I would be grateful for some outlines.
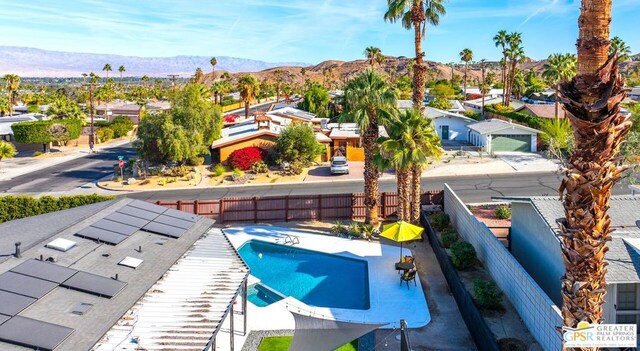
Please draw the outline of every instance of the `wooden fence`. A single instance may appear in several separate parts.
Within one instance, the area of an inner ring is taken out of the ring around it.
[[[352,194],[333,194],[262,197],[227,198],[216,200],[171,201],[156,201],[158,205],[212,218],[219,223],[246,222],[280,222],[314,220],[361,220],[365,218],[366,210],[363,193],[354,193]],[[379,195],[379,216],[385,219],[395,216],[398,198],[396,193],[386,192]],[[422,205],[443,205],[444,191],[428,191],[422,193],[421,200]]]

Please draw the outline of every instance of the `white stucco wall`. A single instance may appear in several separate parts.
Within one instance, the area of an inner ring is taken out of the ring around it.
[[[437,132],[442,140],[442,126],[449,126],[449,138],[446,140],[468,141],[468,130],[466,126],[472,122],[466,120],[461,118],[457,118],[453,116],[442,116],[434,119],[434,126]]]

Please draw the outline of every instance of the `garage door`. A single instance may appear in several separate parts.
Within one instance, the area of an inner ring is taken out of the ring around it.
[[[531,149],[531,135],[494,135],[491,142],[492,150],[493,152],[506,151],[516,151],[529,152]]]

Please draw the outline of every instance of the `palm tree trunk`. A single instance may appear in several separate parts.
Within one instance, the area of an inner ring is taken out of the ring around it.
[[[566,177],[560,186],[566,218],[561,225],[560,241],[565,267],[565,274],[562,280],[563,309],[562,314],[565,326],[575,328],[580,321],[601,323],[603,315],[602,305],[606,291],[606,264],[605,260],[606,244],[610,239],[610,218],[608,213],[611,190],[623,170],[620,165],[619,150],[631,125],[620,112],[619,104],[625,97],[623,80],[619,74],[617,58],[608,57],[610,16],[612,0],[582,0],[581,15],[579,19],[578,60],[578,74],[572,81],[560,84],[561,99],[567,115],[573,127],[576,145],[566,170]]]
[[[504,60],[503,61],[502,69],[503,89],[503,105],[505,106],[507,105],[506,101],[507,75],[507,55],[503,54]],[[506,48],[503,44],[503,53],[506,51]]]
[[[403,220],[409,222],[411,221],[411,168],[407,168],[403,170],[404,174],[402,181],[402,188],[403,198],[398,200],[405,203],[404,209]]]
[[[379,192],[378,185],[379,172],[374,163],[374,157],[376,145],[376,141],[378,138],[378,122],[375,116],[375,111],[370,111],[371,118],[369,127],[368,127],[363,136],[363,146],[365,155],[364,176],[364,182],[365,204],[367,210],[365,223],[369,224],[376,225],[378,224],[378,204],[377,206]]]
[[[420,218],[421,204],[421,180],[422,170],[419,165],[413,165],[411,169],[412,173],[411,194],[411,205],[412,203],[411,212],[411,222],[415,224],[419,222]]]
[[[403,186],[404,182],[404,178],[406,177],[406,172],[400,168],[396,168],[397,197],[397,206],[396,215],[398,221],[405,221],[405,207],[409,204],[407,201],[403,201],[406,197]]]
[[[465,62],[464,80],[464,94],[463,101],[466,100],[467,92],[467,74],[468,64],[469,63]]]
[[[556,84],[555,91],[555,118],[558,119],[559,119],[559,84]]]
[[[249,115],[249,100],[245,100],[245,119],[248,119]]]
[[[424,53],[422,50],[422,36],[421,25],[425,20],[425,16],[422,4],[422,0],[418,4],[414,3],[411,9],[411,22],[413,23],[414,31],[414,36],[415,58],[413,83],[414,83],[412,100],[413,102],[414,108],[418,109],[422,112],[424,109],[423,103],[425,91],[426,69],[423,62]]]

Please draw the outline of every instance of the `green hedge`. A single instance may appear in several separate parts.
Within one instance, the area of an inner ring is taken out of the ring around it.
[[[64,119],[58,120],[37,121],[16,123],[11,126],[16,141],[20,143],[35,144],[45,144],[56,141],[67,141],[76,139],[80,137],[82,126],[82,121],[75,119]],[[51,126],[59,124],[64,125],[67,130],[67,135],[61,139],[57,139],[50,131]]]
[[[517,112],[506,112],[498,111],[493,105],[489,105],[485,107],[485,111],[506,117],[511,119],[515,121],[523,123],[532,128],[536,129],[540,129],[542,124],[542,119],[528,114]]]
[[[53,212],[100,202],[114,199],[114,196],[107,196],[93,194],[89,195],[83,195],[61,196],[58,198],[51,196],[42,196],[38,198],[31,196],[22,195],[18,196],[0,196],[0,223],[22,218]]]
[[[126,116],[116,116],[113,121],[109,126],[114,132],[114,138],[119,138],[124,136],[130,131],[134,128],[134,125],[130,118]]]

